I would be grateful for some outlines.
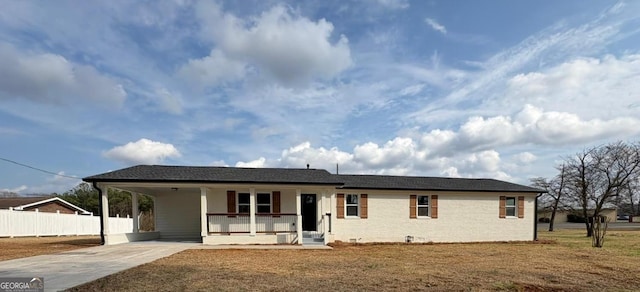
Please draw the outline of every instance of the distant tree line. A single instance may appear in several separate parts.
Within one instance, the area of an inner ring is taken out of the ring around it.
[[[584,220],[587,236],[593,236],[594,221],[588,218],[599,218],[604,208],[608,205],[617,205],[620,211],[633,215],[640,215],[640,142],[630,143],[620,141],[613,143],[589,148],[570,156],[566,156],[556,166],[558,172],[554,177],[548,178],[541,177],[532,179],[532,186],[545,189],[548,193],[540,197],[540,204],[551,211],[549,231],[553,231],[553,225],[556,211],[563,209],[572,209],[577,211]]]
[[[94,214],[99,215],[101,212],[99,205],[99,199],[98,191],[90,184],[83,182],[72,189],[58,196],[59,197],[69,202]],[[132,206],[131,193],[111,188],[108,191],[109,211],[109,215],[112,216],[118,215],[121,217],[132,216]],[[146,213],[152,212],[153,208],[153,202],[152,198],[146,195],[139,195],[138,202],[139,206],[138,207],[139,212]]]

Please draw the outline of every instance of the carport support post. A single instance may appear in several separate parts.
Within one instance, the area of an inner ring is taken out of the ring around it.
[[[208,228],[207,201],[207,195],[208,189],[204,187],[200,187],[201,193],[200,199],[201,225],[201,235],[204,243],[204,238],[208,236]]]
[[[109,237],[110,233],[109,220],[109,212],[108,193],[109,187],[102,184],[101,189],[102,189],[101,196],[102,209],[101,212],[102,216],[101,217],[103,225],[103,233],[105,240],[105,245],[109,245]]]
[[[250,188],[250,236],[255,236],[256,234],[256,193],[255,188]]]
[[[138,233],[139,231],[139,223],[138,218],[139,220],[138,214],[139,216],[138,194],[134,192],[131,193],[132,201],[132,211],[133,233]]]
[[[303,242],[302,218],[301,211],[301,190],[296,188],[296,230],[298,242],[301,245]]]

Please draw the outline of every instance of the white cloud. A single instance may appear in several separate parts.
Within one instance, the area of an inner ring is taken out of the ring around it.
[[[171,92],[165,88],[160,89],[156,90],[156,98],[158,99],[158,103],[164,111],[173,114],[178,115],[183,113],[184,111],[183,101],[179,93]]]
[[[143,138],[135,142],[130,142],[124,145],[115,147],[103,153],[105,157],[130,165],[139,164],[158,164],[169,158],[176,158],[181,156],[180,152],[171,144],[153,141],[148,139]]]
[[[553,25],[525,39],[517,45],[506,49],[479,63],[480,70],[469,71],[440,98],[428,104],[413,114],[407,115],[407,119],[422,124],[431,124],[441,121],[458,119],[463,116],[468,116],[468,108],[463,108],[459,110],[450,110],[463,104],[482,103],[474,107],[477,111],[494,114],[506,109],[513,110],[526,103],[532,104],[559,111],[570,111],[575,112],[573,107],[558,108],[539,103],[534,100],[524,102],[510,94],[505,96],[505,88],[509,79],[525,70],[532,68],[546,67],[578,56],[585,56],[594,55],[604,50],[608,44],[621,40],[638,32],[637,30],[624,34],[620,33],[624,26],[637,22],[638,16],[630,10],[619,9],[614,7],[598,15],[591,21],[581,25],[573,27],[568,26],[566,22]],[[594,115],[587,116],[581,111],[580,116],[592,118]],[[588,101],[575,99],[578,103]],[[565,100],[574,96],[563,96]]]
[[[336,168],[336,164],[352,167],[353,154],[341,151],[335,147],[328,149],[322,147],[318,148],[312,148],[310,142],[304,142],[302,143],[282,151],[280,160],[276,165],[295,168],[304,168],[308,163],[312,169],[313,168],[332,170]]]
[[[209,3],[201,3],[197,10],[199,19],[203,22],[203,36],[213,41],[217,46],[209,57],[199,60],[192,60],[181,71],[197,77],[199,72],[204,82],[216,82],[225,78],[239,78],[241,64],[254,67],[258,74],[274,79],[285,85],[293,85],[319,78],[331,78],[350,66],[352,62],[347,38],[342,36],[333,44],[330,39],[334,28],[332,24],[324,19],[313,21],[283,6],[276,6],[255,17],[243,20],[230,13],[224,13],[218,5]],[[223,68],[231,68],[230,76],[225,76]]]
[[[266,163],[266,158],[262,157],[252,161],[244,162],[240,161],[236,163],[235,167],[255,168],[263,168],[267,166]]]
[[[425,86],[425,84],[415,84],[417,85],[413,85],[406,87],[400,91],[400,95],[405,96],[409,95],[410,96],[416,95],[416,94],[420,93]]]
[[[425,20],[424,21],[434,30],[446,35],[447,33],[446,27],[442,25],[435,20],[431,18],[425,18]]]
[[[209,164],[211,166],[217,166],[228,167],[229,165],[223,160],[216,160]]]
[[[537,159],[536,155],[535,155],[530,152],[522,152],[513,156],[514,159],[518,162],[524,164],[528,164],[536,160]]]
[[[53,175],[46,177],[42,183],[35,185],[23,185],[13,188],[8,188],[0,189],[0,193],[16,193],[22,195],[42,194],[59,193],[63,193],[71,189],[77,185],[81,180],[78,178],[73,178],[67,177],[64,171],[58,171],[57,175]]]
[[[558,110],[567,109],[586,117],[621,117],[626,116],[637,117],[640,113],[640,109],[632,107],[640,99],[640,54],[631,54],[618,57],[607,55],[601,58],[577,58],[542,71],[518,74],[507,81],[507,88],[504,100],[496,102],[498,106],[527,103],[532,103],[547,108]]]
[[[419,145],[409,137],[398,137],[381,145],[371,142],[356,145],[351,153],[342,151],[335,147],[328,149],[323,147],[313,148],[309,142],[305,142],[283,151],[279,158],[267,160],[263,157],[251,163],[271,167],[287,167],[300,168],[308,164],[313,168],[327,169],[329,171],[334,172],[338,163],[340,173],[371,174],[400,175],[443,175],[461,177],[484,177],[512,179],[502,170],[502,163],[499,153],[494,150],[479,151],[466,154],[456,154],[450,157],[440,156],[426,156],[420,150],[425,145]]]
[[[408,0],[377,0],[377,1],[379,5],[393,9],[405,9],[409,8],[410,4],[409,4]]]
[[[9,189],[8,188],[0,189],[0,193],[19,193],[23,191],[28,189],[29,188],[25,185],[21,185],[21,186]]]
[[[15,99],[20,98],[40,103],[61,104],[68,104],[78,101],[86,101],[100,104],[110,107],[121,107],[127,95],[122,86],[111,78],[103,75],[90,66],[72,63],[62,56],[49,53],[24,53],[9,45],[0,43],[0,68],[4,68],[0,72],[0,99]]]
[[[508,151],[514,146],[533,145],[537,146],[576,144],[603,139],[609,139],[640,132],[640,120],[629,118],[619,118],[607,120],[584,120],[574,114],[563,112],[547,112],[527,104],[521,111],[509,116],[479,117],[471,117],[456,130],[444,130],[438,129],[427,132],[410,132],[381,144],[370,142],[354,145],[352,152],[342,151],[335,147],[328,149],[323,147],[313,148],[310,142],[305,142],[284,150],[278,158],[272,159],[261,158],[250,162],[239,162],[237,166],[302,167],[308,164],[315,168],[321,168],[333,171],[338,163],[342,173],[369,173],[403,175],[443,175],[457,177],[488,177],[513,181],[514,179],[509,173],[518,172],[518,166],[527,166],[537,160],[537,156],[529,152],[510,154],[507,162],[502,162],[500,151]]]
[[[416,151],[416,146],[411,138],[404,138],[399,137],[387,142],[380,147],[375,143],[369,142],[355,146],[353,153],[354,153],[354,160],[369,169],[381,169],[402,167],[404,168],[410,161],[406,161],[406,158],[415,156]]]
[[[546,112],[539,108],[530,105],[526,105],[521,111],[512,116],[497,116],[486,118],[478,116],[471,117],[465,123],[461,125],[457,133],[445,132],[434,130],[421,139],[447,141],[438,147],[444,151],[456,151],[468,149],[479,150],[512,145],[521,145],[529,143],[540,145],[561,145],[609,139],[628,136],[640,133],[640,119],[623,117],[606,120],[597,119],[585,120],[572,113],[552,111]],[[444,139],[432,137],[445,135]]]
[[[245,69],[246,63],[242,61],[227,58],[222,51],[215,49],[211,51],[210,55],[201,59],[195,59],[189,60],[187,64],[183,65],[179,71],[179,75],[186,79],[190,83],[198,85],[215,85],[226,82],[230,82],[242,79],[245,74]]]

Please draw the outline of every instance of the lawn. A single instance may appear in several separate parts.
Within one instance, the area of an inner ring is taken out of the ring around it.
[[[64,237],[28,237],[6,238],[0,238],[0,261],[39,255],[55,253],[65,251],[92,246],[96,246],[100,244],[100,238],[96,236],[66,236]]]
[[[340,245],[331,250],[215,250],[199,249],[189,250],[76,287],[74,291],[99,290],[121,291],[144,290],[230,290],[234,291],[265,290],[283,291],[334,290],[364,291],[375,290],[458,290],[465,291],[488,290],[519,291],[614,291],[637,290],[640,285],[640,231],[611,231],[603,249],[590,248],[590,239],[585,237],[583,230],[563,230],[551,233],[540,232],[541,243],[480,243],[476,244],[388,245]]]

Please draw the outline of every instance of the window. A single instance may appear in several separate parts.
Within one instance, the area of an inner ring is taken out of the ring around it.
[[[429,215],[429,206],[430,196],[418,196],[417,199],[417,213],[418,217],[428,217]]]
[[[271,193],[257,193],[256,196],[256,213],[271,213]],[[250,193],[238,193],[238,213],[249,214],[250,212]]]
[[[345,199],[346,216],[352,217],[356,217],[359,216],[359,199],[357,194],[347,194]]]
[[[257,196],[257,209],[257,213],[271,213],[271,194],[269,193],[258,193]]]
[[[238,193],[238,213],[249,214],[250,212],[250,194],[248,193]]]
[[[517,216],[516,198],[514,197],[506,197],[505,208],[505,210],[506,216],[510,217],[514,217]]]

